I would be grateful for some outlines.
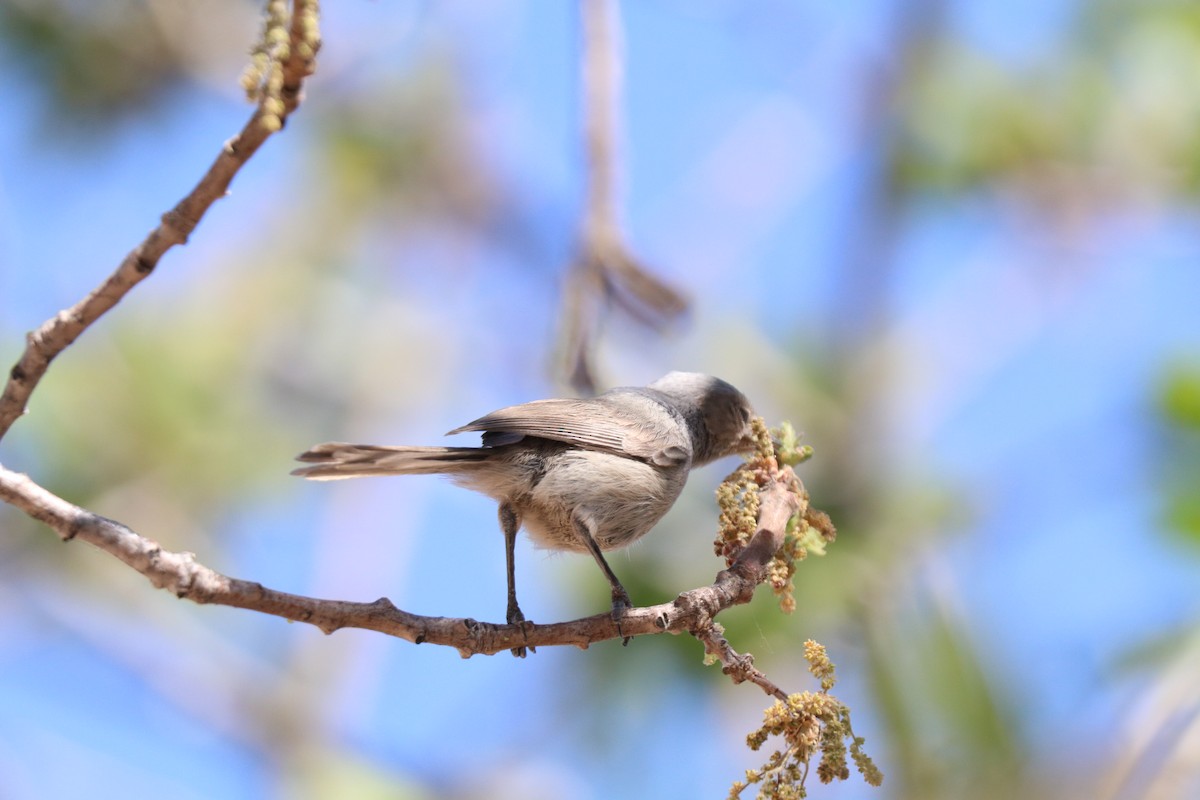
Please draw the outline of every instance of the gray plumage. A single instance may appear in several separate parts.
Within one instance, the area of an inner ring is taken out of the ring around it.
[[[590,399],[549,399],[499,409],[449,433],[480,431],[482,447],[375,446],[332,443],[317,445],[297,458],[311,464],[292,473],[314,480],[402,474],[445,474],[459,484],[498,500],[509,565],[509,622],[523,619],[514,597],[511,543],[522,524],[536,544],[550,549],[592,553],[611,583],[615,613],[628,604],[628,597],[600,553],[628,545],[647,533],[673,505],[685,483],[689,470],[724,456],[753,449],[750,403],[736,388],[718,378],[696,373],[673,372],[646,387],[620,387]]]

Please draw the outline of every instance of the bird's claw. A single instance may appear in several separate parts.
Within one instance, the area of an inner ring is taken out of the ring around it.
[[[611,616],[617,631],[618,635],[622,637],[622,645],[627,646],[632,637],[624,636],[621,626],[621,619],[632,605],[628,595],[622,587],[613,588],[612,595],[612,607]]]
[[[520,625],[523,638],[527,637],[527,631],[526,629],[527,621],[523,614],[518,607],[514,605],[509,608],[506,616],[506,620],[509,625]],[[514,657],[525,659],[527,652],[536,653],[536,648],[531,645],[523,645],[509,649],[511,653]]]

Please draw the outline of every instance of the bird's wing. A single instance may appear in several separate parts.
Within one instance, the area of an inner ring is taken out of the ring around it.
[[[540,400],[497,410],[448,433],[484,431],[483,446],[492,447],[514,443],[526,436],[558,441],[588,449],[601,450],[666,467],[686,463],[691,456],[691,444],[680,424],[659,404],[645,396],[609,396],[585,400],[561,399]]]

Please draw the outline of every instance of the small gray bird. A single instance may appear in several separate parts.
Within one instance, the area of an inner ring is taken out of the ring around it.
[[[689,470],[724,456],[753,449],[752,410],[747,398],[729,383],[704,374],[672,372],[646,387],[619,387],[591,399],[546,399],[500,409],[448,433],[483,431],[481,447],[378,446],[335,443],[319,444],[296,458],[314,465],[296,469],[292,474],[318,480],[401,474],[446,474],[452,481],[498,500],[500,524],[505,538],[508,590],[507,620],[511,625],[525,620],[515,597],[514,540],[522,524],[536,544],[549,549],[591,553],[611,585],[614,620],[631,604],[627,593],[601,553],[630,544],[648,532],[670,509],[684,486]],[[524,648],[514,648],[513,655],[524,656]]]

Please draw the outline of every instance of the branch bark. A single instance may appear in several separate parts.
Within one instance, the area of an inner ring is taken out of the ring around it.
[[[153,586],[194,602],[242,608],[313,625],[328,634],[345,627],[372,630],[416,643],[429,643],[453,647],[464,657],[501,652],[519,646],[576,646],[582,648],[609,639],[665,633],[692,633],[720,658],[736,681],[751,680],[773,695],[764,676],[745,662],[749,657],[736,655],[714,630],[713,620],[723,609],[750,601],[775,550],[756,550],[767,554],[760,564],[756,554],[719,573],[712,584],[682,593],[672,602],[626,610],[618,630],[610,612],[553,624],[494,624],[471,619],[422,616],[401,610],[385,597],[368,603],[312,598],[271,589],[259,583],[226,576],[196,561],[193,553],[169,551],[124,525],[67,502],[24,475],[0,466],[0,498],[56,531],[63,541],[83,540],[114,556],[147,578]],[[751,541],[782,541],[787,520],[800,506],[802,500],[779,483],[762,490],[760,519],[765,521]]]
[[[196,186],[172,209],[163,214],[159,223],[101,284],[75,305],[60,312],[27,335],[26,348],[10,371],[0,401],[0,440],[26,409],[28,400],[54,359],[155,269],[163,254],[172,247],[184,244],[212,204],[225,195],[234,177],[272,133],[261,121],[266,113],[261,103],[240,132],[225,143],[212,164]],[[278,116],[283,122],[300,103],[303,80],[315,70],[313,54],[315,48],[307,49],[299,46],[305,35],[301,27],[302,0],[293,0],[293,18],[289,33],[291,41],[290,56],[283,64],[283,111]]]

